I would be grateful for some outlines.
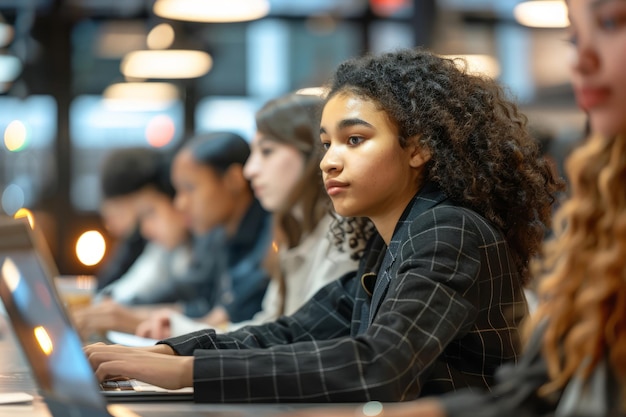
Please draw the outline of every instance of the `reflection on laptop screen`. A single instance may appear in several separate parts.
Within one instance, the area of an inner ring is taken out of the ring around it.
[[[15,234],[18,226],[23,229],[21,238],[29,240],[27,226],[20,224],[13,228],[11,236],[0,233],[0,295],[13,325],[15,333],[18,338],[44,396],[63,402],[82,403],[87,406],[100,407],[104,406],[104,400],[99,393],[93,372],[82,350],[81,340],[73,329],[65,312],[61,309],[55,292],[32,245],[21,245],[15,248]]]

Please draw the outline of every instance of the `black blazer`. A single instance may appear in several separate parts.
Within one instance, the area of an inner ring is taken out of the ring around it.
[[[194,385],[196,402],[316,402],[401,401],[469,386],[487,387],[491,384],[494,370],[505,361],[515,360],[519,346],[518,325],[527,312],[523,291],[506,242],[499,230],[473,211],[458,206],[446,198],[439,189],[431,184],[424,187],[411,201],[400,219],[388,248],[378,235],[370,242],[357,274],[349,274],[323,288],[295,314],[264,325],[248,327],[220,336],[210,329],[164,341],[181,355],[194,355]]]

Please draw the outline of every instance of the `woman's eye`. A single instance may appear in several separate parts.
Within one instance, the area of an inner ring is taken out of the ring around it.
[[[330,147],[330,143],[328,142],[322,142],[322,144],[321,145],[324,150],[328,150]]]
[[[604,18],[599,20],[599,24],[602,29],[609,31],[615,30],[618,26],[618,22],[616,19],[612,18]]]
[[[625,26],[626,24],[626,12],[622,10],[612,10],[607,12],[603,17],[601,13],[598,17],[597,21],[598,26],[604,30],[609,32],[617,30]]]
[[[273,151],[273,149],[271,148],[264,148],[260,149],[261,156],[269,156]]]
[[[357,145],[363,142],[363,138],[355,136],[352,136],[348,138],[348,144],[353,145]]]

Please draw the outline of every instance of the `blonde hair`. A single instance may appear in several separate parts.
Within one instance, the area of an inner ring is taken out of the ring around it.
[[[545,275],[539,285],[540,304],[528,328],[535,328],[542,322],[546,322],[542,351],[547,364],[550,380],[539,392],[544,395],[562,388],[584,363],[583,378],[588,378],[593,368],[603,357],[607,358],[614,374],[619,377],[626,376],[626,136],[609,139],[594,135],[568,158],[566,168],[571,184],[571,198],[564,204],[555,217],[555,239],[545,245],[541,267]]]

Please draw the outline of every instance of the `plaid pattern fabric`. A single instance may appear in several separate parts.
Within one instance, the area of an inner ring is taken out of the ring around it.
[[[357,274],[348,274],[324,287],[296,313],[265,325],[242,328],[236,332],[220,335],[211,330],[200,331],[164,341],[181,355],[194,355],[194,385],[196,402],[323,402],[398,401],[414,399],[422,395],[438,394],[465,387],[490,387],[496,367],[516,358],[520,343],[517,327],[527,310],[523,292],[506,243],[501,233],[480,216],[447,200],[435,186],[431,184],[424,187],[411,202],[400,219],[388,249],[379,235],[371,241]],[[384,262],[386,270],[376,278]]]

